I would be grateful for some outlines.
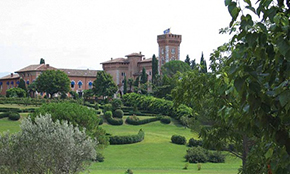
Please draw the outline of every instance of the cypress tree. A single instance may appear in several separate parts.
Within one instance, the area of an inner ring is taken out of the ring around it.
[[[196,61],[195,63],[196,60],[195,59],[191,61],[191,66],[190,64],[191,69],[195,69],[196,67]]]
[[[200,61],[200,63],[201,69],[200,67],[200,72],[205,73],[207,73],[207,66],[205,58],[204,60],[203,51],[202,54]]]
[[[185,61],[184,62],[188,64],[189,66],[190,64],[190,60],[189,55],[187,55]]]
[[[152,82],[154,85],[156,78],[156,77],[158,74],[158,60],[156,58],[155,54],[153,54],[152,59]]]
[[[145,84],[146,83],[148,79],[145,68],[143,67],[142,71],[141,80],[141,84]]]
[[[24,89],[26,92],[27,90],[26,85],[24,80],[21,78],[20,78],[19,82],[19,86],[17,87]]]
[[[126,94],[127,92],[127,81],[126,76],[125,74],[123,82],[124,84],[123,93]]]

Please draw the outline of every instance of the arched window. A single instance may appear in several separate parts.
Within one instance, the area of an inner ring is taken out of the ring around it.
[[[2,84],[4,83],[0,82],[0,91],[2,88]]]
[[[75,81],[71,81],[71,88],[74,88],[75,86]]]
[[[10,88],[9,84],[10,85],[9,81],[6,82],[7,86],[7,90],[8,89]]]
[[[83,81],[78,81],[78,87],[81,88],[82,88],[83,83],[81,82]]]
[[[89,89],[92,89],[93,83],[91,81],[87,84],[89,85]]]
[[[26,84],[29,85],[29,80],[27,80]]]

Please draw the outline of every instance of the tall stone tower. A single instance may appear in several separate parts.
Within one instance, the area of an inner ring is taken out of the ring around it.
[[[159,45],[159,57],[158,70],[160,73],[161,67],[162,65],[172,60],[180,60],[180,44],[183,36],[174,34],[168,33],[165,34],[157,36],[157,41]]]

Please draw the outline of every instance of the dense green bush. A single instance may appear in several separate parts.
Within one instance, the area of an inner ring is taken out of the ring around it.
[[[16,121],[20,119],[20,114],[16,112],[9,112],[9,118],[8,116],[9,120],[11,120]]]
[[[112,111],[112,105],[110,104],[107,104],[103,105],[103,113],[104,113],[108,111]]]
[[[114,112],[113,116],[117,118],[123,118],[124,112],[120,109],[116,109]]]
[[[208,152],[208,162],[217,163],[224,163],[225,161],[225,156],[220,152],[215,151],[211,152]]]
[[[111,101],[112,109],[114,112],[116,109],[120,109],[122,105],[122,103],[121,99],[118,99],[116,98]]]
[[[221,152],[213,151],[209,151],[205,149],[200,146],[196,146],[198,147],[192,147],[187,150],[187,154],[185,156],[186,161],[192,163],[202,163],[206,162],[219,163],[224,163],[225,161],[225,157]]]
[[[145,134],[142,129],[140,129],[137,135],[133,135],[121,136],[114,136],[110,137],[110,143],[111,145],[126,144],[130,144],[140,142],[144,139],[145,135]]]
[[[127,124],[136,125],[140,125],[145,124],[156,121],[160,120],[160,117],[154,117],[146,119],[144,119],[140,120],[137,116],[133,115],[135,116],[130,116],[126,118],[126,122]]]
[[[17,88],[11,88],[7,90],[6,91],[6,97],[26,97],[26,91],[24,89],[16,87]]]
[[[208,158],[207,153],[205,149],[199,146],[200,147],[194,147],[190,148],[187,150],[187,154],[185,156],[186,161],[190,163],[204,163],[208,161]]]
[[[0,113],[0,120],[2,118],[9,117],[9,112],[2,112],[4,113]]]
[[[175,144],[179,144],[183,145],[186,144],[186,138],[184,136],[178,135],[173,135],[171,138],[171,142]]]
[[[160,119],[161,123],[168,124],[172,123],[171,122],[171,118],[167,116],[165,116]]]
[[[160,113],[163,115],[167,115],[178,119],[182,116],[186,116],[191,117],[192,115],[192,109],[184,105],[181,105],[176,108],[174,107],[174,103],[171,101],[163,99],[157,98],[151,96],[147,96],[134,93],[128,93],[124,95],[123,96],[123,103],[127,106],[137,107],[139,108],[137,109],[150,111],[152,113],[157,114],[155,113]]]
[[[98,103],[95,104],[95,109],[98,110],[100,109],[98,108],[100,108]]]
[[[98,162],[104,162],[105,157],[104,157],[102,153],[97,152],[96,154],[96,158],[95,161]]]
[[[43,104],[40,108],[36,109],[34,114],[32,114],[32,119],[39,115],[45,115],[46,113],[51,114],[53,121],[60,120],[66,120],[68,121],[75,126],[79,126],[80,128],[81,129],[85,127],[87,131],[91,131],[95,129],[99,124],[100,118],[96,115],[95,110],[90,109],[85,106],[80,105],[75,103],[67,102],[63,102],[61,103],[53,103]]]
[[[106,119],[109,124],[114,125],[122,125],[123,124],[123,120],[122,119],[118,119],[112,118],[112,111],[106,111],[104,116],[105,116]]]
[[[191,138],[188,143],[189,148],[190,147],[193,147],[202,146],[203,143],[202,140],[196,140],[193,138]]]

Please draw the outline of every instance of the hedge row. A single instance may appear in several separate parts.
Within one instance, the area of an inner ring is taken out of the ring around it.
[[[138,117],[134,116],[130,116],[126,118],[126,122],[127,124],[136,125],[140,125],[145,124],[156,121],[160,120],[160,117],[156,117],[145,119],[140,120]]]
[[[123,124],[123,120],[121,119],[116,119],[112,117],[112,112],[110,111],[106,111],[104,115],[104,116],[109,124],[114,125],[122,125]]]
[[[186,138],[184,136],[178,135],[173,135],[171,138],[171,142],[175,144],[185,145],[186,143]]]
[[[0,97],[0,104],[10,104],[33,105],[37,106],[41,105],[45,103],[57,103],[67,101],[75,103],[77,103],[77,101],[72,99],[61,99],[57,98],[51,99],[39,98],[41,99],[33,98],[26,98],[28,97],[20,98],[14,98]]]
[[[7,117],[11,120],[16,121],[20,119],[20,114],[16,112],[10,112],[12,111],[8,112],[0,113],[0,119],[3,118]]]
[[[221,152],[213,151],[209,151],[199,146],[197,147],[192,147],[187,150],[187,154],[185,156],[186,161],[190,163],[203,163],[208,162],[217,163],[221,163],[225,162],[225,157]]]
[[[35,110],[35,108],[27,108],[23,109],[17,108],[11,108],[1,107],[0,110],[0,112],[16,112],[20,113],[29,112],[34,112]]]
[[[142,129],[140,129],[137,135],[133,135],[121,136],[114,136],[110,137],[110,141],[109,139],[111,145],[126,144],[130,144],[140,142],[144,139],[145,135],[145,134]]]
[[[152,97],[154,96],[147,96],[135,93],[128,93],[124,95],[123,96],[123,101],[124,105],[129,106],[134,106],[138,107],[139,110],[145,110],[149,111],[154,114],[159,113],[163,115],[167,115],[178,119],[183,116],[190,117],[192,116],[192,109],[184,105],[181,105],[176,108],[174,107],[174,103],[171,101],[163,99]]]

